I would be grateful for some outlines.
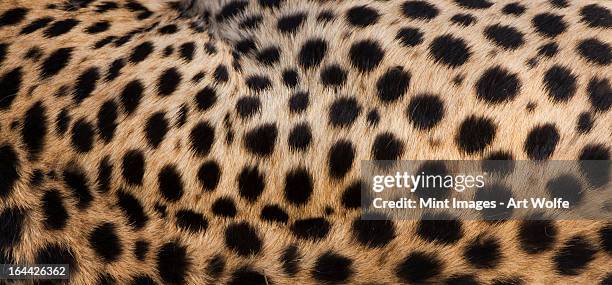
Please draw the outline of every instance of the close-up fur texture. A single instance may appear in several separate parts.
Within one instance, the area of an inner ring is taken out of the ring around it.
[[[209,0],[0,0],[0,264],[69,264],[70,280],[0,280],[0,284],[291,284],[612,284],[612,225],[609,220],[523,220],[507,221],[413,220],[361,220],[361,162],[369,160],[610,160],[612,141],[612,0]],[[604,201],[601,211],[611,211],[611,199]]]

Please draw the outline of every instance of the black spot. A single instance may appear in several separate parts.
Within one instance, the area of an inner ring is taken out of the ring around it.
[[[587,89],[589,100],[594,109],[598,112],[605,112],[609,110],[612,105],[612,90],[610,82],[607,78],[601,79],[597,77],[593,77],[589,82]]]
[[[148,252],[150,245],[149,241],[143,240],[139,240],[135,242],[135,243],[133,251],[136,258],[140,261],[144,261]]]
[[[576,83],[577,79],[576,75],[572,74],[568,68],[561,66],[555,65],[546,72],[544,76],[543,82],[548,92],[549,97],[556,102],[565,102],[569,100],[575,94],[577,87]]]
[[[234,251],[239,255],[244,256],[256,255],[262,250],[263,243],[254,227],[249,224],[245,222],[240,223],[234,223],[228,226],[225,231],[225,243],[228,248]]]
[[[280,17],[277,23],[277,28],[281,33],[292,34],[296,32],[301,26],[306,19],[306,14],[302,13],[298,13],[281,17]]]
[[[602,248],[609,254],[612,253],[612,224],[608,224],[607,226],[601,228],[598,232]]]
[[[470,26],[476,23],[477,19],[473,16],[470,14],[466,14],[460,13],[462,14],[457,14],[452,17],[451,18],[450,20],[454,23],[465,27]]]
[[[344,127],[348,127],[352,125],[359,115],[361,113],[362,107],[354,97],[342,97],[335,100],[330,107],[328,115],[329,117],[329,123],[331,126],[343,128]]]
[[[262,220],[275,223],[279,223],[286,224],[289,218],[288,214],[280,207],[277,205],[267,205],[262,208],[262,209],[260,217]]]
[[[41,66],[41,72],[40,70],[41,78],[44,79],[53,76],[59,73],[62,69],[66,67],[70,61],[72,55],[73,49],[71,48],[61,48],[54,51],[46,58]]]
[[[484,117],[479,117],[471,115],[460,124],[456,138],[456,142],[460,150],[461,150],[469,154],[472,154],[483,151],[486,147],[490,145],[495,137],[496,133],[496,126],[491,119]]]
[[[330,176],[337,179],[343,178],[351,169],[355,156],[355,149],[353,145],[350,141],[346,140],[339,140],[330,148],[328,156],[328,165]]]
[[[385,53],[378,42],[373,40],[367,39],[368,40],[363,40],[353,43],[349,51],[349,57],[353,66],[361,72],[369,72],[378,66],[384,57]]]
[[[197,108],[201,111],[205,111],[211,108],[216,102],[217,101],[217,97],[215,89],[211,87],[207,86],[198,92],[195,97],[195,101]]]
[[[157,285],[157,284],[150,276],[144,275],[138,275],[132,279],[130,285]]]
[[[366,117],[367,122],[372,126],[376,126],[379,123],[380,119],[380,115],[376,109],[369,111]]]
[[[6,57],[8,48],[9,48],[9,45],[5,43],[0,42],[0,65],[2,64]]]
[[[156,148],[162,143],[167,132],[169,128],[169,124],[165,117],[165,113],[161,112],[157,112],[152,115],[148,118],[144,128],[145,136],[149,145],[154,148]]]
[[[0,16],[0,28],[4,27],[5,26],[10,26],[19,24],[20,22],[24,20],[29,11],[28,9],[20,7],[18,7],[6,11],[1,15]]]
[[[278,132],[276,125],[271,123],[266,123],[268,124],[263,124],[247,132],[244,137],[244,145],[247,150],[251,153],[258,156],[267,156],[271,155],[274,150],[277,138]]]
[[[375,248],[379,248],[385,246],[394,239],[396,235],[395,223],[383,216],[378,216],[377,218],[364,220],[360,217],[355,219],[352,225],[353,234],[357,241],[366,247]]]
[[[157,84],[159,95],[164,96],[168,96],[172,94],[176,90],[182,79],[182,75],[181,75],[176,68],[170,68],[165,70],[159,78]]]
[[[115,285],[117,284],[117,280],[109,273],[102,273],[97,276],[97,280],[95,284],[98,285]]]
[[[228,285],[247,285],[245,284],[254,285],[263,285],[274,284],[270,278],[248,267],[241,267],[232,273],[231,278],[227,284]],[[267,0],[259,0],[262,1],[269,1]]]
[[[520,223],[517,235],[520,243],[520,247],[527,253],[532,254],[540,253],[548,250],[553,247],[557,237],[558,230],[554,223],[555,222],[544,220],[528,220]]]
[[[94,141],[94,137],[95,133],[92,124],[88,122],[83,119],[80,119],[74,123],[72,130],[71,137],[71,141],[74,148],[77,152],[82,153],[87,153],[92,149]]]
[[[307,92],[297,92],[290,97],[289,102],[289,109],[291,113],[300,113],[306,110],[309,104],[309,93]]]
[[[425,1],[419,1],[407,1],[402,4],[402,11],[404,15],[408,18],[414,19],[429,20],[435,18],[439,14],[439,10],[433,5]]]
[[[481,284],[476,280],[476,277],[470,274],[463,274],[459,275],[453,275],[446,279],[443,284],[446,285],[477,285]]]
[[[4,74],[0,78],[0,110],[6,110],[10,108],[14,100],[17,96],[21,88],[23,75],[21,67],[18,67]]]
[[[284,271],[288,276],[293,277],[299,272],[300,268],[300,261],[301,257],[299,252],[299,248],[295,245],[289,245],[283,252],[280,258],[281,265]]]
[[[272,66],[276,63],[278,63],[280,56],[280,50],[278,47],[272,46],[273,47],[269,47],[259,50],[256,55],[256,59],[261,63],[267,66]]]
[[[311,273],[316,280],[328,284],[342,284],[348,281],[354,273],[354,269],[352,267],[353,261],[349,258],[331,251],[327,251],[317,258]]]
[[[256,47],[255,43],[252,39],[246,38],[248,39],[244,39],[237,42],[235,48],[238,52],[245,54],[250,52],[251,51],[256,49]]]
[[[74,273],[78,271],[77,260],[74,253],[70,247],[66,247],[62,245],[53,243],[54,244],[48,244],[43,247],[39,248],[36,252],[35,257],[35,263],[42,264],[67,264],[69,273]]]
[[[215,130],[207,121],[203,121],[195,125],[191,131],[189,136],[192,148],[195,153],[200,156],[206,156],[210,151],[214,142],[215,134]]]
[[[497,104],[514,99],[518,94],[521,87],[521,83],[517,75],[500,66],[496,66],[486,70],[481,76],[476,84],[476,94],[478,98],[491,104]]]
[[[560,139],[560,135],[555,125],[551,124],[545,124],[543,125],[539,125],[533,128],[529,133],[525,141],[524,146],[524,150],[530,159],[535,160],[545,160],[549,158],[554,152],[557,145]]]
[[[404,144],[393,134],[389,132],[385,132],[377,135],[372,146],[371,152],[373,160],[396,160],[402,156],[404,149]]]
[[[599,65],[609,65],[612,60],[612,49],[609,44],[594,38],[590,38],[581,41],[576,48],[580,55],[589,62]]]
[[[484,33],[485,37],[497,45],[506,49],[514,49],[518,48],[524,44],[523,32],[518,31],[515,27],[496,24],[497,25],[492,25],[485,28]]]
[[[128,221],[128,225],[130,225],[133,229],[138,230],[144,227],[149,219],[145,212],[143,207],[140,201],[132,195],[122,191],[117,192],[118,201],[118,205],[121,210],[126,217]]]
[[[167,200],[171,202],[176,202],[182,197],[184,192],[183,187],[183,183],[181,179],[181,175],[174,165],[166,165],[159,171],[158,178],[159,190],[162,196]]]
[[[255,92],[258,92],[271,88],[272,84],[272,83],[268,77],[263,75],[251,75],[253,76],[249,76],[246,80],[246,83],[249,88]]]
[[[128,184],[135,185],[142,185],[142,182],[145,170],[145,160],[144,156],[142,152],[138,150],[128,150],[124,155],[122,161],[122,175]]]
[[[213,191],[217,186],[220,180],[221,172],[219,165],[215,161],[211,160],[212,161],[203,162],[198,171],[197,177],[202,186],[205,191]]]
[[[173,54],[174,50],[174,47],[171,45],[169,45],[164,48],[163,55],[164,57],[168,57]]]
[[[168,242],[160,248],[157,254],[157,269],[162,280],[166,284],[185,284],[185,279],[191,265],[191,260],[187,255],[187,251],[186,247],[181,245],[176,242]]]
[[[463,235],[463,227],[461,221],[450,219],[451,217],[444,214],[434,214],[423,218],[424,219],[418,222],[416,232],[419,237],[427,241],[443,244],[452,244],[457,242]]]
[[[55,37],[62,35],[66,33],[70,32],[70,30],[80,23],[78,20],[72,19],[65,19],[67,20],[57,21],[52,24],[43,32],[44,36],[48,38]]]
[[[322,39],[318,38],[314,38],[306,41],[302,46],[299,53],[298,58],[300,65],[305,69],[307,69],[318,66],[326,55],[328,47],[327,42]]]
[[[93,197],[89,188],[89,184],[88,179],[86,175],[83,170],[77,167],[73,167],[71,166],[63,171],[63,180],[78,202],[77,207],[82,210],[88,208],[93,200]]]
[[[263,19],[264,18],[260,15],[252,15],[254,16],[250,16],[242,21],[239,26],[239,28],[249,30],[255,30],[261,23]]]
[[[253,116],[253,115],[261,110],[261,102],[259,98],[254,96],[244,96],[239,99],[236,103],[235,107],[238,114],[242,119],[247,119]]]
[[[282,78],[283,76],[283,82],[287,87],[294,88],[299,82],[299,76],[296,70],[290,69],[283,71]]]
[[[583,147],[578,158],[582,161],[585,160],[591,160],[591,163],[580,163],[581,171],[591,185],[597,187],[601,187],[607,184],[610,180],[610,151],[608,147],[602,144],[589,144]],[[594,163],[599,160],[606,162]]]
[[[326,23],[326,22],[330,22],[335,18],[335,14],[330,10],[322,10],[317,16],[317,22]]]
[[[346,13],[346,18],[349,23],[354,26],[359,27],[365,27],[376,23],[380,17],[380,15],[377,10],[364,5],[360,6],[355,6],[349,9]]]
[[[430,54],[436,63],[441,63],[453,68],[463,65],[471,56],[470,48],[462,38],[455,37],[447,34],[448,35],[439,36],[434,39],[430,45]]]
[[[110,28],[110,23],[107,21],[99,21],[87,27],[85,30],[86,33],[93,34],[100,33],[106,31]]]
[[[89,235],[88,241],[92,248],[95,252],[104,262],[109,263],[116,261],[119,258],[123,251],[121,240],[117,234],[116,226],[111,223],[102,223],[95,227],[93,231]]]
[[[225,269],[226,263],[225,259],[221,254],[217,254],[209,261],[207,266],[206,267],[206,273],[210,276],[216,279],[220,278],[222,274]]]
[[[376,85],[378,98],[385,103],[390,103],[398,100],[402,98],[408,89],[411,77],[410,73],[399,68],[391,68],[384,73],[378,80]]]
[[[537,15],[533,18],[531,22],[537,32],[543,36],[553,38],[562,33],[566,31],[567,27],[567,23],[563,20],[563,16],[553,14],[549,13],[542,13]]]
[[[194,54],[196,47],[194,42],[188,42],[183,44],[179,47],[180,57],[188,62],[192,61],[194,56]]]
[[[559,48],[557,44],[555,42],[551,42],[551,43],[546,44],[539,47],[538,50],[538,55],[542,56],[551,57],[557,54]]]
[[[109,67],[108,72],[105,78],[106,81],[111,81],[115,79],[120,75],[121,70],[125,65],[125,61],[121,58],[119,58],[112,62],[110,66]]]
[[[408,47],[413,47],[418,45],[422,43],[424,34],[425,33],[421,32],[418,28],[404,27],[406,28],[402,28],[397,32],[396,37],[396,39],[400,41],[403,46]]]
[[[220,22],[224,22],[225,20],[233,18],[238,15],[245,11],[249,3],[246,1],[242,1],[236,0],[230,2],[226,4],[216,16],[216,20]]]
[[[21,136],[31,159],[37,159],[38,156],[43,149],[47,132],[47,120],[46,109],[40,101],[35,103],[26,111],[21,132]]]
[[[592,115],[588,112],[582,112],[578,117],[577,123],[576,125],[576,129],[579,133],[584,134],[589,133],[592,128],[594,123],[594,119]]]
[[[303,205],[307,203],[311,196],[313,191],[313,180],[312,176],[307,169],[301,168],[296,169],[292,170],[286,174],[285,179],[284,195],[286,200],[290,203],[296,205]]]
[[[189,113],[189,109],[187,105],[186,104],[182,104],[177,112],[176,116],[177,116],[175,123],[176,127],[180,128],[185,125],[185,124],[187,121]]]
[[[414,96],[406,109],[406,114],[414,127],[420,130],[427,130],[432,128],[440,122],[444,116],[445,109],[442,100],[438,96],[427,94]]]
[[[311,143],[312,139],[312,134],[310,126],[306,122],[300,123],[295,126],[290,132],[288,139],[288,144],[290,149],[296,151],[303,151],[307,150]]]
[[[177,32],[178,31],[178,27],[174,24],[171,24],[164,26],[158,29],[159,33],[164,34],[173,34]]]
[[[263,8],[267,8],[270,9],[275,8],[279,8],[280,6],[285,0],[258,0],[259,5]]]
[[[296,237],[307,240],[317,241],[322,239],[326,237],[331,227],[330,223],[326,219],[322,218],[309,218],[307,219],[303,219],[297,220],[292,224],[290,228],[292,232]]]
[[[237,179],[238,180],[239,192],[240,196],[250,202],[255,202],[259,197],[262,193],[265,188],[265,178],[264,173],[260,173],[259,169],[255,166],[256,167],[244,167]]]
[[[607,8],[596,4],[591,4],[585,6],[581,8],[580,13],[582,22],[586,23],[589,27],[596,28],[612,28],[612,15],[611,11]]]
[[[425,282],[441,273],[443,264],[435,255],[418,251],[414,251],[404,258],[400,264],[396,267],[395,272],[396,274],[402,281],[412,283],[420,283]]]
[[[107,193],[111,188],[111,181],[113,169],[113,165],[111,163],[110,158],[107,156],[100,161],[98,168],[98,179],[97,177],[98,192],[103,193]]]
[[[211,208],[212,212],[216,215],[222,217],[232,217],[236,216],[237,212],[237,210],[236,206],[234,202],[231,198],[227,197],[223,197],[218,199],[217,199],[213,204]]]
[[[111,100],[107,101],[101,106],[97,116],[97,121],[98,133],[103,141],[107,143],[111,141],[114,135],[115,130],[117,126],[117,122],[116,121],[118,117],[117,110],[117,105]]]
[[[62,136],[65,134],[68,129],[68,128],[71,118],[69,114],[67,109],[63,108],[57,116],[56,121],[56,130],[59,135]]]
[[[5,208],[0,214],[0,231],[3,233],[0,236],[0,251],[9,250],[18,246],[21,241],[23,230],[24,232],[24,224],[27,212],[26,214],[24,210],[16,208]]]
[[[470,9],[485,9],[490,7],[494,4],[486,0],[455,0],[455,1],[459,6]]]
[[[29,24],[24,27],[23,28],[20,33],[22,35],[29,34],[34,32],[45,27],[55,19],[51,17],[43,17],[33,21]]]
[[[549,194],[553,198],[563,198],[563,200],[567,201],[572,205],[576,205],[582,200],[583,192],[582,187],[579,181],[574,177],[570,175],[562,175],[549,180],[546,185],[546,188]]]
[[[502,10],[503,15],[504,14],[518,16],[522,15],[525,11],[526,9],[523,5],[518,2],[513,2],[515,3],[510,3],[504,6]]]
[[[147,41],[135,47],[131,54],[128,60],[132,63],[138,63],[143,61],[153,52],[154,48],[153,43],[149,41]]]
[[[178,210],[175,216],[176,218],[176,225],[180,228],[189,231],[193,233],[198,233],[204,231],[208,228],[208,220],[200,213],[195,212],[190,210],[183,210]]]
[[[229,79],[229,73],[226,66],[221,64],[220,65],[216,67],[215,71],[213,73],[213,77],[215,80],[216,81],[220,83],[224,83],[228,81]]]
[[[35,62],[38,61],[43,54],[43,51],[39,48],[35,46],[35,47],[30,48],[24,55],[23,58],[26,59],[30,59]]]
[[[594,246],[589,243],[587,239],[581,236],[575,236],[565,243],[561,249],[554,255],[553,260],[557,272],[562,275],[579,275],[595,257],[597,250]]]
[[[361,207],[361,187],[362,181],[355,181],[348,185],[343,191],[341,198],[341,202],[344,207],[348,209],[356,209]]]
[[[478,237],[473,240],[465,247],[464,252],[464,258],[472,265],[477,268],[483,269],[490,268],[495,268],[499,264],[502,257],[501,252],[500,244],[496,239],[492,238],[486,238]]]
[[[347,76],[347,72],[338,65],[334,64],[329,66],[324,67],[321,71],[320,78],[321,76],[321,82],[327,87],[337,87],[342,85],[346,82]]]
[[[120,96],[121,102],[123,106],[124,112],[128,115],[132,114],[137,108],[140,102],[140,100],[143,94],[144,88],[143,84],[138,80],[134,80],[126,84]]]

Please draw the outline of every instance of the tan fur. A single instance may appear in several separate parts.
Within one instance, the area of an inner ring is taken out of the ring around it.
[[[122,8],[101,14],[93,12],[95,3],[78,11],[61,11],[44,8],[50,1],[7,0],[0,3],[0,12],[16,7],[31,9],[22,24],[0,28],[0,42],[10,43],[9,53],[0,67],[0,76],[21,65],[24,75],[20,91],[8,110],[0,111],[0,145],[14,145],[20,159],[19,179],[8,199],[0,199],[0,210],[16,206],[28,212],[21,243],[11,250],[17,263],[33,263],[36,250],[49,241],[70,246],[80,265],[69,284],[96,284],[101,273],[110,273],[121,284],[128,284],[137,274],[147,274],[163,285],[156,266],[156,253],[164,243],[175,240],[186,247],[191,262],[186,284],[226,284],[234,270],[246,265],[269,277],[274,284],[317,284],[311,273],[318,257],[329,249],[352,259],[353,274],[347,284],[398,284],[395,268],[408,253],[418,250],[435,254],[445,263],[442,273],[430,282],[438,283],[455,274],[474,274],[481,283],[489,285],[494,278],[520,276],[528,284],[595,284],[610,272],[611,255],[602,249],[597,231],[607,223],[599,221],[559,221],[556,245],[545,253],[530,255],[521,250],[516,236],[518,222],[493,223],[464,221],[464,236],[454,245],[441,245],[422,240],[414,233],[416,221],[395,221],[397,237],[382,248],[370,249],[356,242],[350,226],[361,211],[345,209],[340,202],[343,190],[360,179],[359,161],[372,159],[372,144],[377,134],[390,131],[405,144],[402,160],[477,160],[499,149],[512,153],[515,160],[527,160],[523,145],[530,130],[541,123],[554,123],[561,137],[550,160],[575,160],[586,144],[612,145],[612,117],[610,112],[594,112],[595,123],[588,135],[575,132],[578,114],[591,109],[586,88],[592,76],[612,79],[611,67],[591,64],[578,55],[574,47],[579,40],[593,36],[610,44],[610,30],[584,28],[577,9],[594,1],[572,1],[572,6],[558,11],[568,23],[568,30],[554,39],[561,49],[552,59],[541,59],[532,69],[525,63],[537,54],[537,48],[548,41],[535,33],[529,21],[534,15],[552,9],[547,1],[522,1],[529,8],[519,19],[498,12],[509,1],[498,1],[492,9],[470,11],[479,21],[466,29],[448,22],[460,9],[448,0],[428,0],[442,11],[431,21],[407,20],[398,7],[404,1],[288,1],[281,8],[262,10],[254,0],[244,14],[263,14],[263,22],[255,32],[238,29],[239,17],[219,24],[213,18],[227,1],[198,1],[188,13],[194,18],[182,18],[165,3],[142,3],[154,13],[149,19],[137,21],[134,13]],[[92,151],[77,154],[71,144],[72,123],[83,118],[95,127],[98,110],[105,101],[113,99],[118,108],[117,128],[111,142],[104,144],[97,133]],[[493,106],[476,98],[474,86],[485,69],[498,64],[517,74],[522,84],[516,99]],[[348,71],[347,83],[337,89],[320,85],[320,68],[301,70],[296,59],[304,41],[317,36],[328,41],[328,51],[320,66],[337,63]],[[576,276],[557,275],[551,260],[565,241],[579,234],[599,249],[586,269]],[[498,125],[495,139],[481,152],[469,155],[457,148],[455,141],[460,123],[471,114],[488,117]],[[434,63],[428,49],[430,40],[448,32],[466,39],[473,51],[469,61],[456,69]],[[445,114],[438,126],[425,132],[413,128],[404,113],[412,97],[427,93],[443,97]],[[20,133],[25,112],[38,100],[45,106],[48,125],[44,145],[38,160],[30,161]],[[464,246],[477,236],[494,236],[501,242],[502,262],[494,269],[475,269],[462,258]],[[114,222],[124,250],[117,261],[105,265],[89,246],[89,231],[102,222]],[[224,231],[229,224],[242,221],[252,224],[264,244],[259,255],[243,258],[225,246]],[[553,103],[542,85],[543,74],[556,63],[566,67],[578,76],[576,94],[567,103]],[[348,55],[350,45],[358,39],[376,39],[387,53],[377,69],[365,75],[352,68]],[[232,49],[237,40],[248,34],[257,39],[257,49],[277,45],[282,51],[279,63],[265,68],[250,56],[242,55],[240,72],[233,69]],[[411,72],[410,88],[402,98],[388,105],[376,97],[376,82],[383,73],[397,65]],[[286,202],[283,193],[286,172],[302,166],[312,174],[315,189],[307,205],[298,207]],[[45,191],[56,188],[62,193],[70,218],[65,229],[58,231],[44,229],[40,200]],[[273,123],[279,129],[274,150],[270,157],[257,157],[244,148],[243,136],[263,123]],[[340,139],[349,139],[357,149],[351,171],[343,179],[330,178],[327,165],[329,148]],[[50,39],[43,38],[40,31],[27,35],[18,35],[22,27],[33,20],[48,15],[58,19],[72,17],[82,22],[69,33]],[[328,125],[329,106],[341,95],[355,96],[363,110],[350,128],[334,128]],[[511,52],[495,46],[480,32],[488,25],[497,23],[510,24],[525,33],[525,45]],[[79,74],[93,65],[100,68],[101,77],[93,94],[77,106],[70,95],[54,97],[61,85],[73,86]],[[86,211],[77,210],[77,200],[61,179],[65,167],[77,167],[86,173],[94,200]],[[326,217],[333,225],[327,237],[319,242],[302,241],[291,234],[289,227],[297,218]],[[133,231],[116,203],[116,193],[122,189],[141,201],[150,220],[142,230]],[[239,196],[237,178],[245,166],[257,166],[265,175],[265,190],[254,204]],[[145,153],[146,167],[142,186],[129,186],[121,176],[121,162],[125,151],[137,148]],[[158,190],[158,173],[165,165],[175,165],[181,175],[184,193],[179,202],[165,202]],[[126,63],[118,78],[108,83],[103,79],[112,60],[129,57],[134,47],[147,40],[155,44],[155,51],[144,61],[137,64]],[[75,48],[69,65],[57,75],[43,81],[39,77],[40,64],[52,50],[68,46]],[[209,154],[201,158],[191,150],[189,136],[194,125],[207,120],[215,129],[215,141]],[[148,146],[143,130],[147,119],[156,111],[164,111],[171,127],[157,150]],[[344,19],[344,11],[356,5],[368,5],[383,14],[377,24],[363,28],[350,27]],[[183,208],[205,214],[209,225],[204,233],[196,234],[177,228],[174,214]],[[126,117],[119,96],[126,84],[137,78],[146,86],[137,111]],[[215,192],[204,192],[196,176],[201,163],[214,159],[221,166],[221,177]],[[312,143],[306,152],[290,151],[287,140],[292,127],[301,122],[308,122],[312,130]],[[295,36],[281,35],[276,29],[276,17],[298,11],[308,12],[308,18]],[[174,66],[183,74],[181,83],[173,94],[163,98],[157,95],[156,82],[162,71]],[[122,47],[90,48],[94,43],[108,35],[121,36],[134,29],[158,23],[154,29],[136,35]],[[300,270],[293,279],[284,273],[279,259],[285,248],[296,243],[300,250]],[[417,27],[424,31],[424,43],[412,48],[401,47],[395,38],[398,29],[405,26]],[[105,156],[113,163],[112,190],[104,195],[96,191],[98,165]],[[261,99],[261,110],[248,120],[240,119],[234,109],[239,98],[252,95]],[[290,217],[287,225],[267,223],[259,218],[262,207],[269,204],[280,204]],[[238,210],[235,218],[214,217],[210,207],[219,197],[232,197]],[[197,111],[194,96],[205,86],[214,86],[217,92],[216,104],[207,111]],[[289,96],[299,90],[310,92],[308,111],[298,115],[288,112]],[[203,273],[210,260],[221,252],[228,262],[219,281]],[[245,79],[252,74],[268,75],[273,88],[255,93],[246,86]],[[283,85],[281,74],[288,67],[299,69],[301,81],[295,91]],[[55,132],[55,119],[64,107],[73,118],[63,138]],[[214,16],[205,24],[208,32],[195,34],[188,26],[206,9]],[[138,261],[132,252],[134,241],[144,238],[151,243],[145,262]],[[197,48],[191,63],[178,58],[178,45],[192,40]],[[105,18],[112,24],[110,30],[92,36],[81,31],[86,27]],[[56,173],[56,177],[47,177],[41,186],[32,187],[28,180],[36,169]],[[229,82],[216,83],[212,74],[221,63],[229,69]],[[39,46],[44,54],[38,62],[23,59],[23,54],[33,46]],[[175,125],[182,104],[190,106],[187,123],[178,129]],[[335,11],[336,19],[324,25],[315,18],[323,10]],[[376,108],[381,116],[376,128],[367,124],[366,113]],[[176,34],[160,35],[156,29],[172,22],[180,28]],[[167,206],[167,217],[162,218],[153,208],[160,201]],[[213,42],[218,52],[209,56],[202,46]],[[175,45],[174,55],[164,58],[162,52],[167,45]],[[198,84],[190,81],[199,71],[206,75]],[[231,128],[234,138],[231,144],[226,143],[226,134]],[[451,81],[456,75],[465,78],[458,86]],[[529,103],[537,104],[533,112],[525,111]],[[600,0],[599,4],[612,9],[610,2]],[[326,206],[335,209],[333,214],[325,214]],[[10,125],[16,120],[19,126],[14,130]],[[224,119],[228,115],[230,128]]]

